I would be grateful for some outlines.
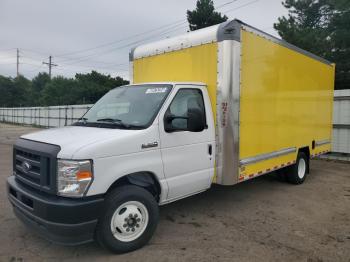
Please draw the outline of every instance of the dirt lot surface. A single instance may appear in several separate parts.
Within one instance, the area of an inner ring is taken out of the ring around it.
[[[111,254],[94,243],[73,247],[65,247],[52,244],[34,234],[17,220],[7,199],[5,187],[7,178],[12,172],[11,164],[12,144],[20,134],[36,131],[32,128],[0,124],[0,261],[70,261],[74,260],[89,261],[257,261],[350,261],[350,164],[319,160],[313,160],[311,164],[311,173],[303,185],[295,186],[281,181],[273,174],[261,177],[230,187],[214,186],[209,191],[160,208],[161,218],[155,235],[149,244],[140,250],[119,256]]]

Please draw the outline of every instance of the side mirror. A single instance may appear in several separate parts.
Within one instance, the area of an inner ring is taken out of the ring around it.
[[[189,108],[187,114],[187,116],[175,116],[171,114],[166,114],[164,118],[164,128],[166,132],[185,131],[195,132],[199,132],[203,131],[206,127],[205,120],[205,116],[201,110],[197,108]],[[182,126],[178,126],[174,125],[173,121],[177,119],[181,119],[187,122]]]
[[[188,111],[187,116],[188,114],[187,127],[188,131],[195,132],[199,132],[203,131],[206,127],[205,114],[204,116],[203,111],[198,108],[189,108]]]
[[[171,114],[167,114],[169,113],[165,114],[164,119],[164,128],[166,132],[173,132],[177,130],[177,129],[173,127],[172,122],[175,118],[175,116]]]

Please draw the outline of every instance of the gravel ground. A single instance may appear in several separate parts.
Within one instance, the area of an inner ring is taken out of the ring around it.
[[[11,164],[12,144],[19,135],[38,130],[33,128],[0,124],[0,261],[69,261],[73,260],[92,261],[257,261],[350,261],[350,164],[315,159],[311,163],[311,174],[303,185],[296,186],[280,181],[274,174],[266,175],[231,187],[214,186],[206,192],[160,208],[161,217],[157,231],[149,244],[140,250],[119,256],[111,254],[94,243],[73,247],[65,247],[52,244],[35,235],[15,218],[7,198],[5,189],[6,179],[11,173]]]

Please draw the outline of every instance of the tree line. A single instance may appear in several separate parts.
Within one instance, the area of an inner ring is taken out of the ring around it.
[[[40,73],[31,80],[21,75],[15,78],[0,76],[0,107],[12,107],[35,106],[65,105],[72,104],[87,104],[94,103],[109,90],[122,85],[128,84],[129,82],[120,77],[112,77],[109,75],[104,75],[93,70],[91,73],[83,74],[76,74],[74,78],[67,78],[62,76],[58,76],[50,79],[48,73]]]

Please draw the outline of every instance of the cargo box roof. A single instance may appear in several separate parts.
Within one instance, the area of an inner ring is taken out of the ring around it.
[[[246,24],[239,20],[235,19],[220,24],[208,27],[177,36],[141,45],[131,49],[129,56],[130,61],[137,59],[156,55],[182,49],[214,42],[220,42],[226,40],[232,40],[241,41],[241,28],[254,33],[276,43],[303,54],[326,64],[331,65],[331,63],[325,59],[295,46],[285,41]]]

